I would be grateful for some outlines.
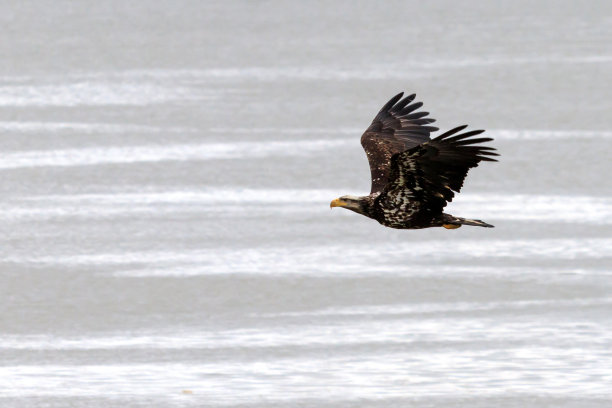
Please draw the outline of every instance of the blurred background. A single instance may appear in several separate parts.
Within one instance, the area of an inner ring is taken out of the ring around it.
[[[89,1],[7,2],[0,5],[0,232],[0,404],[4,407],[170,407],[174,406],[283,407],[608,407],[612,402],[612,148],[612,3],[605,1],[475,1],[293,2],[271,1]],[[464,124],[487,130],[502,156],[499,163],[486,163],[470,172],[462,192],[447,209],[453,215],[486,220],[496,229],[468,228],[397,231],[345,210],[328,210],[331,199],[344,194],[368,194],[370,170],[358,140],[382,105],[399,91],[415,92],[442,130]]]

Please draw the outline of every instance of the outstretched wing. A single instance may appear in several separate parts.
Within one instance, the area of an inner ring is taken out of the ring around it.
[[[393,154],[405,151],[430,140],[430,133],[438,130],[438,128],[426,125],[433,123],[436,119],[426,118],[429,112],[414,112],[424,105],[420,102],[412,103],[416,95],[412,94],[402,99],[403,92],[395,96],[384,105],[369,127],[361,137],[361,143],[367,155],[371,172],[371,193],[381,191],[387,183]]]
[[[489,156],[498,156],[493,147],[481,146],[475,144],[491,141],[491,138],[473,138],[484,130],[477,130],[460,133],[467,125],[452,129],[432,140],[392,156],[389,182],[382,192],[378,199],[382,209],[386,211],[391,211],[399,216],[403,213],[406,217],[419,218],[424,221],[432,218],[441,213],[443,209],[454,197],[454,192],[459,192],[463,185],[464,180],[470,168],[477,167],[480,161],[498,161]]]

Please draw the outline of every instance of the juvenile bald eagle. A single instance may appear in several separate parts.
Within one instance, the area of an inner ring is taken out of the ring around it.
[[[494,148],[476,145],[493,140],[489,138],[473,138],[485,130],[464,131],[467,125],[457,127],[431,140],[430,133],[439,129],[429,125],[436,120],[427,117],[428,112],[415,112],[424,105],[420,102],[413,103],[415,94],[402,98],[403,92],[394,97],[385,104],[361,138],[361,143],[367,155],[371,172],[371,191],[369,195],[361,197],[346,195],[333,200],[329,207],[342,207],[374,219],[384,226],[401,229],[416,229],[441,226],[451,230],[464,225],[494,227],[482,221],[460,218],[443,212],[444,208],[460,190],[469,169],[478,166],[479,161],[498,161],[488,156],[498,156]]]

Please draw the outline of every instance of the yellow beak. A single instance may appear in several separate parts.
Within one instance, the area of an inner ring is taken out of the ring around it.
[[[330,204],[330,208],[337,207],[342,207],[346,205],[347,203],[339,198],[335,198],[337,199],[332,200]]]

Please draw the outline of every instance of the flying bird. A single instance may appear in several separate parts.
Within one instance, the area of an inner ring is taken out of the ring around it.
[[[482,221],[457,217],[443,212],[444,208],[460,190],[469,169],[478,166],[480,161],[498,161],[490,156],[498,156],[494,148],[479,144],[494,140],[486,137],[473,137],[482,134],[484,130],[466,131],[467,125],[457,127],[432,139],[429,134],[439,129],[429,125],[436,120],[428,117],[428,112],[418,112],[423,102],[414,102],[415,94],[403,97],[403,92],[395,96],[383,106],[361,138],[361,143],[368,158],[371,174],[371,190],[369,195],[360,197],[347,195],[334,199],[329,207],[342,207],[376,220],[383,226],[400,229],[417,229],[435,227],[455,229],[465,225],[487,227],[494,226]]]

